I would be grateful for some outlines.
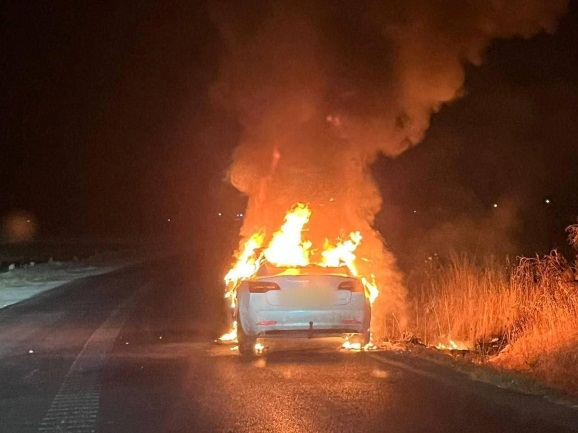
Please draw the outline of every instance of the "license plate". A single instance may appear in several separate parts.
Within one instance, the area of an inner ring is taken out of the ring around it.
[[[297,306],[304,307],[319,306],[332,305],[335,300],[335,291],[320,290],[308,289],[302,290],[293,290],[281,291],[279,294],[280,299],[279,300],[282,305]]]

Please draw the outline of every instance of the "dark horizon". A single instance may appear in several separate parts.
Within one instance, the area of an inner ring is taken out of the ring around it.
[[[208,230],[233,232],[235,215],[244,210],[244,199],[224,179],[240,134],[237,121],[210,104],[210,85],[217,80],[221,43],[205,2],[164,5],[151,1],[136,5],[121,4],[42,2],[31,4],[7,1],[2,7],[4,22],[1,111],[3,146],[0,171],[0,219],[16,211],[24,211],[36,220],[40,235],[57,237],[170,235],[188,242],[206,235]],[[474,247],[499,253],[544,253],[554,247],[564,248],[564,228],[578,218],[578,155],[576,141],[578,131],[578,7],[574,1],[553,35],[542,33],[531,39],[499,40],[492,44],[481,67],[467,67],[465,95],[435,113],[423,143],[393,159],[381,156],[372,167],[385,200],[375,225],[400,258],[446,247],[449,238],[457,247],[471,248],[481,234],[472,232],[483,226],[482,236],[496,235],[488,247]],[[445,236],[452,229],[459,239]]]

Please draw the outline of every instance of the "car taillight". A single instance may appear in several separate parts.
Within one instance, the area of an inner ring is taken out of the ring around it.
[[[277,321],[271,320],[267,320],[259,322],[258,321],[257,325],[264,326],[268,326],[277,324]]]
[[[350,281],[345,281],[339,284],[338,289],[339,290],[348,290],[352,292],[363,292],[364,290],[363,286],[361,282],[357,280],[348,280]]]
[[[280,286],[275,283],[269,282],[249,282],[249,289],[250,293],[265,293],[269,291],[276,290],[280,290]]]

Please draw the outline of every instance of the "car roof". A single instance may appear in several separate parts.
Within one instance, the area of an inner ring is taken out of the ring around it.
[[[318,265],[312,265],[293,267],[278,267],[266,262],[260,267],[255,276],[256,278],[265,277],[287,275],[328,275],[350,277],[354,277],[348,267],[344,266],[336,267],[326,267]]]

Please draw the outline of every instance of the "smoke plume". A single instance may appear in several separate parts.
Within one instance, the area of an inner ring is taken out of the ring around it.
[[[529,37],[541,31],[552,31],[566,7],[566,0],[499,0],[285,1],[232,2],[228,1],[213,3],[211,13],[222,35],[222,55],[219,78],[212,88],[213,100],[234,115],[242,128],[240,142],[235,151],[229,173],[231,183],[249,197],[241,237],[245,238],[263,226],[269,233],[278,228],[286,211],[297,201],[310,203],[313,213],[307,236],[317,246],[326,238],[333,238],[360,229],[364,238],[358,253],[369,260],[364,264],[376,275],[382,294],[376,303],[377,317],[385,317],[390,311],[402,318],[405,292],[394,258],[373,226],[374,217],[382,205],[380,192],[369,171],[369,166],[379,153],[394,157],[421,141],[429,125],[431,115],[443,105],[461,95],[464,83],[464,66],[481,64],[486,47],[496,38]]]

